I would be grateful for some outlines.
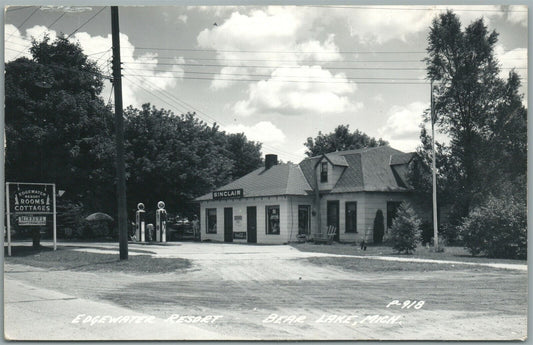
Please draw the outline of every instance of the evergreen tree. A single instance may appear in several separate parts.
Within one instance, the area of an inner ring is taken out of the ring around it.
[[[404,252],[407,254],[415,250],[418,244],[421,240],[421,221],[409,203],[403,202],[398,209],[397,216],[394,218],[392,226],[390,230],[390,241],[392,244],[393,249],[397,250],[399,253]]]

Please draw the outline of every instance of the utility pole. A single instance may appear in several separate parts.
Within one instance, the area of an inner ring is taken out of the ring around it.
[[[125,176],[124,141],[124,132],[123,109],[122,95],[121,68],[119,28],[119,15],[117,6],[111,6],[112,41],[113,59],[113,80],[115,108],[116,161],[117,183],[118,217],[119,246],[120,254],[120,260],[128,260],[128,243],[127,220],[126,199]]]
[[[437,207],[437,199],[436,176],[436,164],[435,141],[435,133],[434,126],[436,118],[435,117],[433,84],[433,80],[431,80],[431,117],[432,139],[432,171],[433,189],[432,193],[433,201],[433,217],[434,239],[434,246],[436,253],[439,249],[438,244],[438,230]]]

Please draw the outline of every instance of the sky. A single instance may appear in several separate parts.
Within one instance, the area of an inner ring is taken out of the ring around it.
[[[418,145],[422,114],[430,107],[430,84],[426,79],[425,62],[428,32],[431,22],[438,14],[450,9],[460,17],[463,27],[482,16],[488,28],[500,33],[495,51],[501,66],[501,76],[505,78],[512,67],[522,77],[524,102],[527,106],[527,54],[528,34],[526,6],[432,6],[428,5],[394,6],[390,5],[368,6],[343,4],[330,6],[312,5],[284,6],[119,6],[121,57],[123,65],[123,105],[138,107],[146,103],[178,113],[195,112],[199,118],[210,124],[216,122],[222,130],[231,133],[244,132],[249,139],[263,143],[262,154],[277,154],[282,161],[300,162],[305,156],[307,138],[331,132],[339,125],[348,125],[352,131],[357,129],[373,137],[386,139],[392,147],[407,152],[414,151]],[[71,7],[65,6],[12,6],[5,11],[5,62],[28,55],[32,37],[39,40],[46,34],[53,38],[62,33],[69,35],[100,68],[104,75],[111,76],[111,31],[110,6]],[[112,86],[107,81],[102,96],[106,102],[113,102]]]

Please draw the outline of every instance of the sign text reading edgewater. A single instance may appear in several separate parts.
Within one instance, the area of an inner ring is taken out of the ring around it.
[[[224,199],[235,198],[239,198],[243,197],[243,189],[232,189],[234,190],[216,191],[212,192],[213,194],[213,199]]]

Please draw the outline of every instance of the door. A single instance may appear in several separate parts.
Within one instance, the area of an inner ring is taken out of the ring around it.
[[[340,231],[339,226],[339,202],[338,200],[336,201],[328,201],[327,204],[327,223],[328,227],[332,225],[336,227],[336,230],[334,238],[335,241],[339,241],[339,235]]]
[[[231,207],[227,207],[229,208],[224,208],[224,242],[233,242],[233,211]]]
[[[301,235],[309,235],[310,233],[310,206],[308,205],[299,205],[298,208],[298,234]]]
[[[247,207],[247,242],[252,243],[257,243],[257,210],[255,206],[249,206],[251,207]]]

